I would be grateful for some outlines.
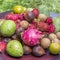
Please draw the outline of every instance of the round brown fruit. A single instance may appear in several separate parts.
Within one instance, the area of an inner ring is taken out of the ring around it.
[[[21,27],[25,29],[27,29],[29,27],[29,23],[26,21],[21,21],[20,24]]]
[[[57,32],[56,35],[59,40],[60,38],[60,32]]]
[[[35,17],[34,13],[32,12],[27,11],[27,12],[24,13],[24,15],[25,19],[29,22],[31,22]]]
[[[31,53],[32,51],[32,50],[29,46],[25,45],[23,46],[24,54],[26,54],[27,55]]]
[[[52,40],[52,43],[59,43],[60,45],[60,40],[56,38],[57,39]]]
[[[40,21],[41,21],[45,22],[47,18],[48,17],[43,14],[39,14],[38,19]]]
[[[24,31],[24,28],[20,27],[17,29],[16,30],[16,35],[19,36],[22,34],[20,33]]]
[[[41,56],[45,54],[45,50],[40,46],[37,46],[33,47],[33,55],[36,56]]]
[[[49,34],[49,38],[52,40],[56,39],[57,37],[54,33],[50,33],[52,34]]]
[[[50,45],[50,39],[46,38],[41,39],[41,43],[40,41],[42,47],[45,49],[49,47]]]

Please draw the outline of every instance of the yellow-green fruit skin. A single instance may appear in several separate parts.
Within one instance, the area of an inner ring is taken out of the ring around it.
[[[51,43],[50,47],[49,48],[50,53],[55,55],[58,54],[59,54],[60,49],[60,45],[57,43]]]
[[[16,25],[14,21],[10,20],[5,20],[0,27],[0,31],[1,35],[5,37],[9,37],[13,35],[15,33],[16,29]]]
[[[23,56],[23,48],[21,43],[17,40],[12,40],[10,41],[9,41],[6,47],[6,51],[10,56],[15,57],[19,57]]]
[[[21,6],[18,5],[13,7],[13,12],[19,14],[23,13],[25,8]]]

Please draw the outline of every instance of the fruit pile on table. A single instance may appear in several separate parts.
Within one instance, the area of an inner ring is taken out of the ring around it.
[[[24,55],[24,54],[28,55],[29,54],[33,54],[35,56],[41,56],[46,54],[46,50],[48,50],[51,54],[55,55],[60,53],[60,20],[55,17],[56,18],[48,17],[45,15],[39,12],[39,10],[35,8],[31,9],[28,9],[22,6],[14,6],[13,11],[10,13],[5,15],[5,18],[0,20],[0,50],[1,54],[4,50],[5,53],[5,50],[7,54],[13,57],[20,57]]]

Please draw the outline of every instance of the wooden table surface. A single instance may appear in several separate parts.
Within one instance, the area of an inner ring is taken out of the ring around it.
[[[0,54],[0,60],[60,60],[60,54],[55,56],[48,53],[46,53],[46,55],[39,57],[35,57],[31,55],[24,55],[23,57],[19,58],[15,58],[8,56],[6,53],[2,52],[4,53]],[[10,12],[2,12],[4,13],[0,13],[0,19],[3,19],[5,15],[9,13]]]

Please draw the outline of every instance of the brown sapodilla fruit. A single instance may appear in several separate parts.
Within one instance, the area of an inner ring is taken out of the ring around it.
[[[34,47],[33,48],[33,52],[32,52],[34,56],[41,56],[45,54],[45,50],[40,46],[39,45]]]
[[[25,19],[29,22],[31,22],[35,17],[34,13],[30,11],[26,11],[24,14]]]
[[[29,54],[33,51],[32,50],[29,46],[25,45],[23,45],[24,54],[28,55]]]

